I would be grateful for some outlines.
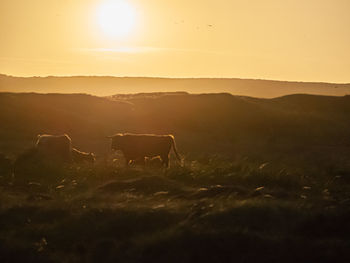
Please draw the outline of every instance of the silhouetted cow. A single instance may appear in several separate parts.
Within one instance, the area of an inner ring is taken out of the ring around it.
[[[162,166],[162,159],[158,156],[154,157],[151,158],[147,157],[145,159],[146,166],[150,168],[161,168]]]
[[[71,159],[71,153],[72,147],[71,140],[69,136],[65,134],[56,136],[54,135],[48,135],[44,134],[46,135],[38,135],[36,144],[36,148],[39,154],[45,157],[59,159],[63,161],[70,161]]]
[[[134,160],[129,164],[134,165],[140,165],[144,166],[148,168],[159,168],[163,167],[163,162],[159,155],[155,157],[146,157],[135,160]]]
[[[144,162],[145,157],[151,157],[160,156],[163,165],[167,167],[169,166],[169,152],[172,147],[176,157],[180,161],[181,159],[176,149],[175,140],[173,135],[164,135],[142,134],[133,134],[127,133],[125,134],[118,134],[108,137],[112,139],[112,142],[111,146],[112,150],[121,150],[125,156],[126,165],[129,165],[130,161]]]
[[[72,148],[71,152],[72,160],[73,162],[78,163],[85,163],[83,162],[94,163],[95,161],[95,157],[93,153],[88,153],[80,151],[75,148]]]

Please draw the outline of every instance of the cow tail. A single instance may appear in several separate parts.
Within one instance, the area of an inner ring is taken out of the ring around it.
[[[172,135],[170,135],[171,139],[171,142],[173,150],[178,161],[181,162],[182,160],[180,156],[177,151],[175,140],[174,136]]]

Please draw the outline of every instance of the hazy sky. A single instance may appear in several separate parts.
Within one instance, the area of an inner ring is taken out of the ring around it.
[[[350,82],[350,0],[201,0],[124,0],[126,9],[114,15],[113,0],[0,0],[0,73],[21,76],[74,75],[156,76],[179,77],[230,77],[309,81]]]

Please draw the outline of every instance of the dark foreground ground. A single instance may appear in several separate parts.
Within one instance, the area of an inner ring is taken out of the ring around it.
[[[0,262],[227,262],[249,263],[254,262],[350,262],[350,96],[336,97],[293,95],[269,100],[220,94],[191,95],[182,93],[121,95],[105,98],[83,95],[0,93],[0,152],[13,160],[26,149],[34,145],[37,134],[69,134],[74,147],[84,151],[97,153],[97,162],[93,165],[74,165],[65,167],[29,165],[13,178],[6,162],[0,165]],[[106,137],[118,132],[174,134],[179,152],[185,159],[184,168],[174,164],[167,170],[136,167],[124,169],[122,156],[115,156],[116,162],[109,154],[110,142]]]
[[[16,179],[2,175],[0,189],[0,262],[7,262],[350,262],[350,191],[348,171],[333,169],[325,173],[316,169],[314,175],[310,170],[284,169],[279,165],[271,163],[259,163],[246,159],[221,159],[217,157],[185,162],[185,167],[173,165],[169,170],[135,167],[127,169],[120,167],[118,163],[100,160],[94,165],[69,166],[64,168],[47,167],[24,179]]]

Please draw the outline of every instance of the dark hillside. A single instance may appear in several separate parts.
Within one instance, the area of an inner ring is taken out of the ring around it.
[[[76,145],[87,151],[92,151],[103,154],[108,152],[109,142],[106,136],[119,132],[154,133],[174,133],[182,153],[201,154],[221,154],[234,156],[240,154],[263,156],[276,155],[282,151],[295,154],[300,151],[310,154],[316,146],[320,155],[348,154],[350,143],[350,124],[349,120],[350,110],[350,96],[336,97],[301,95],[293,95],[272,99],[261,99],[224,94],[207,94],[193,95],[182,93],[158,94],[117,95],[110,98],[104,98],[81,94],[45,94],[26,93],[22,94],[2,93],[0,97],[0,119],[2,126],[0,132],[3,139],[0,150],[14,154],[31,144],[38,133],[60,134],[65,132],[71,136]]]
[[[112,133],[117,126],[126,118],[131,109],[130,104],[123,102],[118,102],[88,95],[78,94],[63,95],[61,94],[40,94],[28,93],[24,94],[2,93],[0,96],[0,115],[2,126],[0,130],[2,138],[7,138],[2,141],[3,147],[9,147],[16,151],[21,151],[24,146],[31,145],[37,134],[47,133],[48,134],[59,134],[66,133],[73,137],[78,143],[82,141],[87,142],[91,142],[88,147],[82,146],[84,148],[94,147],[93,142],[102,138],[107,134]]]
[[[262,99],[224,94],[151,93],[120,95],[105,98],[82,94],[0,93],[0,262],[219,262],[325,262],[350,262],[350,228],[348,223],[350,218],[350,96],[337,97],[294,95],[271,99]],[[156,133],[174,133],[179,153],[185,158],[182,166],[172,161],[168,169],[132,164],[125,168],[123,156],[110,154],[110,140],[105,137],[117,132]],[[80,150],[97,153],[95,163],[67,163],[63,165],[53,159],[42,159],[35,148],[22,154],[13,167],[12,162],[17,154],[32,146],[38,133],[70,134],[74,146]]]

